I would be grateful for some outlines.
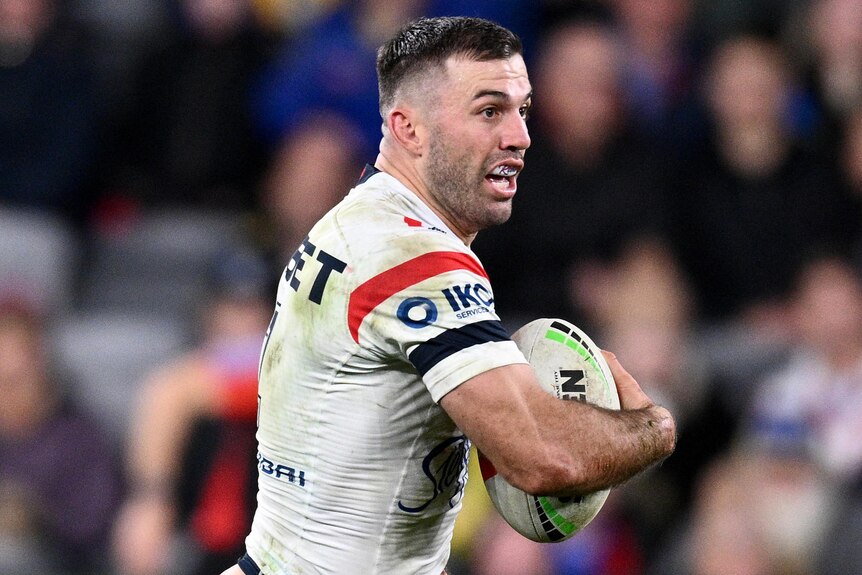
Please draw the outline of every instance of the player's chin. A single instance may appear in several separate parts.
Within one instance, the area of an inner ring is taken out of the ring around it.
[[[484,228],[500,225],[506,222],[510,219],[512,212],[512,203],[511,198],[507,200],[497,201],[490,206],[485,215]]]

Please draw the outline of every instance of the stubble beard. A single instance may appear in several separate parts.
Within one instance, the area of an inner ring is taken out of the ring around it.
[[[428,153],[428,171],[426,177],[430,187],[430,192],[451,220],[461,227],[462,231],[472,234],[486,228],[506,222],[511,214],[511,202],[494,202],[486,197],[483,190],[486,174],[491,164],[481,166],[478,171],[471,166],[469,154],[459,154],[446,144],[446,138],[435,132]]]

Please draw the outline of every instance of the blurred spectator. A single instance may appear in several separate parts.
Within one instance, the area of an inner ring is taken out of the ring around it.
[[[862,451],[858,440],[862,427],[858,418],[862,405],[862,285],[857,268],[844,258],[825,256],[814,260],[803,269],[793,302],[793,325],[798,336],[796,350],[789,362],[767,380],[752,416],[751,434],[756,438],[769,437],[779,431],[796,434],[808,457],[819,465],[837,486],[838,511],[819,547],[813,551],[820,575],[832,575],[861,572],[862,564],[859,542],[862,538]]]
[[[135,87],[119,115],[112,143],[114,157],[105,160],[114,163],[102,184],[103,210],[109,210],[119,202],[128,201],[146,206],[187,206],[223,209],[249,209],[255,204],[253,191],[266,159],[262,146],[254,136],[248,108],[250,81],[268,56],[267,41],[253,16],[250,0],[172,0],[175,27],[170,41],[143,62],[135,80]]]
[[[240,251],[216,263],[213,298],[201,313],[204,334],[198,347],[152,373],[144,385],[130,433],[127,455],[130,491],[115,528],[114,555],[120,572],[129,575],[153,575],[167,573],[216,574],[237,560],[250,524],[256,491],[255,432],[258,359],[271,308],[266,267],[256,254]]]
[[[108,533],[120,495],[120,477],[119,468],[100,430],[67,401],[49,365],[41,321],[23,304],[4,299],[0,307],[0,416],[0,572],[9,575],[20,575],[37,572],[91,575],[106,567],[105,554]]]
[[[846,116],[853,108],[862,104],[862,7],[856,0],[818,0],[812,4],[811,12],[814,47],[818,64],[817,69],[821,97],[826,106],[841,116]]]
[[[816,489],[809,483],[807,492],[790,493],[780,485],[772,485],[771,492],[759,493],[759,498],[773,504],[775,510],[785,509],[773,517],[770,526],[774,532],[785,535],[783,551],[787,553],[793,548],[793,558],[799,573],[816,572],[823,575],[858,572],[862,562],[858,545],[862,532],[858,511],[862,502],[862,451],[858,439],[862,428],[858,417],[862,406],[862,282],[857,269],[846,258],[827,254],[811,259],[802,269],[791,300],[790,325],[795,336],[792,354],[786,363],[767,377],[757,393],[742,438],[748,447],[791,455],[794,460],[783,469],[787,478],[798,480],[802,475],[812,481],[816,475],[821,486]]]
[[[308,27],[337,7],[341,0],[255,0],[254,4],[256,13],[266,27],[279,32],[286,37],[292,36],[304,27]]]
[[[378,111],[378,97],[375,73],[376,47],[405,23],[423,13],[428,2],[424,0],[396,0],[389,2],[376,2],[372,0],[362,0],[345,4],[330,15],[315,23],[294,38],[289,38],[273,60],[258,78],[254,90],[253,106],[257,128],[267,142],[274,146],[319,113],[337,114],[360,135],[363,155],[373,159],[380,138],[381,120]],[[306,166],[310,170],[316,170],[317,166]]]
[[[743,449],[716,460],[700,482],[694,511],[688,528],[673,543],[673,548],[661,556],[661,561],[649,572],[658,575],[669,573],[683,575],[809,575],[815,572],[814,553],[821,543],[834,512],[835,500],[830,484],[812,463],[798,454],[767,449]]]
[[[746,405],[745,397],[735,396],[744,419],[738,443],[731,453],[715,460],[701,480],[688,526],[669,540],[670,548],[659,553],[652,574],[676,573],[698,575],[802,575],[817,573],[817,556],[831,526],[838,501],[835,485],[840,477],[830,470],[828,442],[823,431],[836,425],[859,427],[845,414],[860,409],[847,395],[836,397],[836,387],[848,390],[848,382],[862,363],[862,290],[848,262],[828,256],[805,265],[790,306],[788,330],[797,336],[798,349],[788,364],[768,378],[765,386],[753,389],[753,408]]]
[[[612,28],[603,19],[591,16],[559,23],[546,37],[538,53],[533,80],[535,88],[535,115],[530,124],[533,145],[527,153],[526,169],[519,177],[512,218],[506,225],[481,232],[473,245],[495,282],[495,304],[502,317],[519,327],[525,320],[543,316],[565,317],[582,324],[590,295],[601,288],[604,265],[615,258],[626,246],[647,237],[662,236],[666,217],[663,165],[631,131],[621,89],[623,56]],[[576,285],[570,296],[569,281]]]
[[[376,155],[381,133],[382,120],[378,112],[378,96],[375,70],[376,48],[408,21],[420,16],[459,15],[488,17],[522,34],[531,34],[535,11],[524,0],[391,0],[384,2],[373,0],[358,0],[344,3],[330,14],[287,39],[280,51],[259,77],[254,90],[254,108],[255,120],[260,133],[273,146],[320,113],[338,115],[359,134],[362,157],[372,160]]]
[[[862,475],[862,445],[858,440],[862,431],[862,354],[862,284],[850,261],[834,256],[823,256],[808,263],[802,271],[791,302],[790,327],[794,337],[794,352],[786,363],[766,378],[755,399],[749,433],[755,439],[770,439],[779,431],[786,434],[793,432],[807,449],[810,459],[819,464],[837,481],[851,483]]]
[[[0,0],[0,204],[30,207],[55,211],[65,216],[77,217],[81,215],[86,185],[93,174],[99,118],[96,107],[95,80],[89,65],[85,40],[64,16],[65,3],[48,0]]]
[[[360,138],[354,127],[337,115],[321,114],[295,130],[276,150],[262,180],[258,202],[262,208],[255,223],[254,235],[272,258],[277,272],[281,272],[292,254],[317,220],[346,195],[359,177],[362,164]]]
[[[814,100],[816,119],[820,124],[820,137],[827,146],[840,134],[842,125],[854,109],[862,104],[862,5],[856,0],[815,0],[804,4],[804,8],[798,11],[800,17],[790,20],[789,46],[796,58],[803,63],[808,89]]]
[[[788,128],[785,103],[793,79],[784,55],[775,43],[755,36],[736,37],[720,45],[712,58],[705,96],[713,123],[712,136],[685,160],[675,201],[676,215],[677,249],[699,297],[704,317],[711,321],[745,319],[758,332],[779,339],[785,337],[782,301],[804,255],[821,246],[846,249],[859,223],[855,205],[841,192],[836,165],[792,136]]]
[[[637,129],[659,145],[675,150],[684,149],[701,136],[700,116],[697,108],[694,87],[700,61],[700,47],[695,45],[692,35],[693,0],[610,0],[609,4],[613,9],[619,32],[623,51],[626,55],[624,73],[624,96]]]
[[[639,382],[657,401],[673,410],[680,423],[685,422],[699,405],[704,389],[704,382],[692,377],[701,371],[692,365],[684,369],[679,367],[695,359],[692,344],[692,319],[696,312],[690,290],[676,262],[666,246],[654,242],[642,242],[625,251],[609,265],[608,280],[594,298],[589,309],[590,322],[598,326],[605,347],[626,358]]]

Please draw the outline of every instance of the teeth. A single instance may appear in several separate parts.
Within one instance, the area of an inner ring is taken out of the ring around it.
[[[517,173],[517,169],[511,166],[501,165],[494,169],[490,174],[496,176],[508,177],[513,176]]]

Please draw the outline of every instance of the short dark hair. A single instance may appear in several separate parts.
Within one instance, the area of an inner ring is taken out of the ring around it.
[[[386,111],[392,104],[397,90],[404,79],[433,66],[441,66],[451,56],[461,56],[478,61],[506,59],[523,52],[522,43],[518,36],[509,30],[489,20],[472,17],[438,17],[434,18],[420,18],[406,25],[394,37],[379,48],[376,63],[378,80],[381,116],[385,116]]]

